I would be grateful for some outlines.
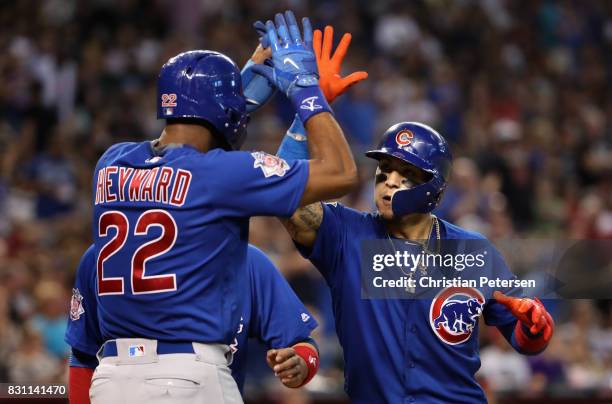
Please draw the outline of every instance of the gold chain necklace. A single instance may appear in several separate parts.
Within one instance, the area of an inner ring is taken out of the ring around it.
[[[406,241],[404,242],[419,245],[422,247],[424,253],[428,254],[432,253],[431,252],[428,247],[429,241],[431,238],[431,233],[435,228],[436,234],[436,251],[439,252],[440,250],[440,243],[441,235],[439,221],[437,217],[432,214],[432,224],[427,241],[423,243]],[[418,267],[421,273],[421,277],[427,276],[427,268],[423,263]],[[414,272],[410,270],[410,273],[406,274],[400,265],[400,269],[403,274],[408,276],[408,283],[412,283],[413,276]],[[394,253],[398,254],[395,246],[388,231],[386,232],[387,238],[393,249]],[[406,286],[405,290],[409,293],[415,293],[415,286]]]

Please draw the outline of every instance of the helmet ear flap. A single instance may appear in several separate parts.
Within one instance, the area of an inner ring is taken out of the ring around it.
[[[399,190],[394,193],[392,199],[392,210],[395,217],[401,217],[409,214],[418,213],[428,213],[435,209],[441,199],[445,186],[445,184],[440,177],[435,176],[431,180],[427,182],[408,189]]]
[[[231,124],[238,125],[241,121],[243,118],[243,114],[235,110],[234,108],[230,107],[226,107],[225,110],[226,116],[227,114],[228,119]]]

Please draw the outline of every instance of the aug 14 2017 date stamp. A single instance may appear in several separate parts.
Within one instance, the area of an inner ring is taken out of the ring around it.
[[[67,388],[65,385],[57,384],[26,384],[4,383],[0,383],[0,398],[15,398],[20,397],[43,398],[66,397],[67,392]]]

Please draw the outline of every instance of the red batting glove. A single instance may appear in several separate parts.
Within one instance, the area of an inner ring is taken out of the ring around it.
[[[529,329],[530,336],[524,334],[522,326],[521,328],[518,323],[515,332],[515,338],[520,345],[531,351],[537,351],[542,349],[547,345],[553,334],[554,330],[554,321],[544,306],[539,299],[519,298],[509,297],[498,291],[492,295],[495,300],[509,309],[516,318]],[[541,334],[540,338],[533,337]]]
[[[333,39],[333,27],[326,26],[323,34],[319,29],[315,30],[313,38],[313,47],[317,62],[317,66],[319,71],[319,85],[329,103],[333,101],[350,87],[360,81],[364,80],[368,77],[368,73],[364,71],[355,72],[343,78],[340,74],[342,62],[345,56],[353,36],[349,33],[345,33],[332,57],[331,55]]]

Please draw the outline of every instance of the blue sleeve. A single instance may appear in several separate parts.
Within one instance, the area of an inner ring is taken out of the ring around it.
[[[517,343],[514,337],[514,332],[517,319],[516,321],[516,318],[514,323],[510,323],[503,325],[497,326],[498,330],[516,351],[521,352],[520,348]]]
[[[321,203],[323,207],[323,216],[321,224],[317,232],[314,244],[311,249],[295,243],[297,248],[304,258],[309,259],[321,273],[329,284],[332,280],[337,268],[341,265],[341,259],[343,252],[346,239],[346,222],[348,219],[345,214],[346,208],[339,203]]]
[[[298,298],[282,275],[266,255],[250,245],[248,255],[251,286],[251,315],[249,323],[249,335],[257,338],[269,348],[285,348],[308,339],[311,333],[317,326],[316,321]]]
[[[515,324],[517,319],[505,306],[490,298],[485,305],[484,310],[484,320],[487,325],[496,326],[503,326],[509,324]],[[491,244],[491,248],[493,252],[492,271],[488,278],[511,279],[516,279],[516,275],[511,272],[500,252]],[[501,288],[497,289],[506,295],[516,297],[522,296],[523,290],[515,287],[513,288]],[[489,297],[495,290],[490,290]]]
[[[99,168],[107,165],[109,161],[111,161],[124,152],[126,148],[132,147],[138,143],[132,142],[119,142],[121,143],[116,143],[110,146],[100,157],[97,162],[94,171],[93,170],[94,176],[98,172]],[[96,178],[94,178],[94,187],[96,182]]]
[[[307,137],[306,131],[300,119],[298,114],[296,114],[293,123],[286,133],[277,152],[277,156],[286,159],[309,159],[309,155]]]
[[[94,369],[98,366],[98,362],[97,357],[82,352],[78,350],[73,348],[69,360],[69,367],[77,367]]]
[[[97,311],[96,288],[95,254],[93,246],[90,246],[81,259],[76,275],[75,283],[72,294],[69,320],[64,340],[74,349],[86,354],[95,356],[102,343],[102,337],[99,329]]]
[[[215,158],[215,165],[225,167],[221,175],[213,176],[206,181],[211,185],[207,191],[211,204],[230,216],[275,216],[290,217],[298,207],[308,180],[309,170],[309,162],[305,160],[287,160],[262,152],[236,152],[218,153]]]

